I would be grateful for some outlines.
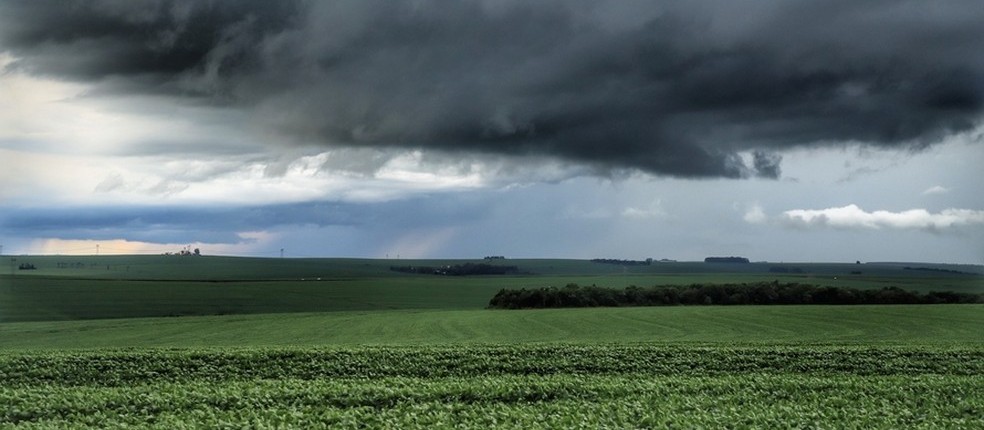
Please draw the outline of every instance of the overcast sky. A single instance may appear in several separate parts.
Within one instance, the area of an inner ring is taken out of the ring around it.
[[[0,1],[0,245],[9,253],[104,253],[159,253],[189,246],[213,254],[348,257],[548,257],[700,260],[707,256],[737,255],[768,261],[909,261],[984,264],[984,10],[978,0],[926,1],[547,0],[279,1],[38,1]]]

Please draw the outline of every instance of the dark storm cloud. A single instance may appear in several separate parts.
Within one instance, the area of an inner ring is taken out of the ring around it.
[[[753,166],[755,170],[760,176],[774,179],[779,177],[781,173],[780,162],[781,164],[781,155],[766,153],[759,151],[755,151],[753,154]]]
[[[779,177],[779,152],[788,147],[856,142],[892,148],[920,148],[977,125],[984,109],[984,10],[977,1],[824,1],[820,2],[712,1],[651,2],[422,0],[418,1],[190,1],[4,2],[0,7],[0,44],[20,60],[10,66],[35,73],[100,83],[106,91],[170,92],[248,111],[286,140],[322,142],[334,146],[423,148],[462,154],[550,155],[606,171],[633,169],[680,177]],[[751,166],[738,153],[753,152]]]
[[[97,79],[115,76],[144,80],[132,83],[137,90],[143,85],[168,81],[183,73],[199,69],[214,50],[241,32],[253,33],[252,37],[262,38],[269,32],[280,32],[288,26],[287,18],[296,12],[288,2],[248,1],[203,2],[193,1],[136,1],[114,0],[76,1],[43,1],[7,1],[1,7],[3,27],[0,31],[4,47],[27,60],[22,66],[34,72],[86,79]],[[248,61],[247,55],[240,60]]]

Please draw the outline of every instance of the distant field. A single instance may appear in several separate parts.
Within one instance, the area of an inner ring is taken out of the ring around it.
[[[22,256],[16,261],[33,264],[38,270],[12,270],[0,276],[0,322],[169,316],[416,309],[483,309],[499,289],[561,286],[571,283],[615,287],[702,283],[734,283],[773,280],[859,288],[897,287],[920,291],[944,290],[984,293],[984,276],[972,274],[979,266],[912,266],[939,270],[905,270],[905,264],[792,264],[758,263],[749,264],[657,263],[646,266],[626,266],[594,263],[582,260],[500,260],[487,263],[517,266],[524,275],[458,277],[400,273],[389,270],[390,265],[439,266],[477,260],[269,259],[222,257],[139,256],[72,257],[64,256]]]
[[[581,343],[590,344],[619,343],[662,343],[867,344],[908,344],[913,345],[984,344],[984,305],[878,305],[874,306],[775,306],[600,308],[508,311],[474,310],[380,311],[278,314],[10,323],[0,324],[0,349],[65,348],[303,346],[390,344],[420,345],[451,344]]]
[[[469,263],[481,263],[516,266],[520,271],[540,276],[601,276],[618,278],[623,275],[706,275],[710,274],[784,276],[800,278],[851,276],[853,272],[861,272],[853,276],[860,278],[870,277],[947,279],[959,281],[967,277],[958,273],[984,275],[984,265],[948,265],[917,263],[782,263],[764,262],[744,264],[689,262],[655,262],[650,265],[624,265],[595,263],[587,260],[552,259],[455,260],[360,259],[332,258],[288,259],[210,256],[192,257],[147,255],[127,256],[45,256],[4,256],[17,259],[15,264],[32,263],[38,270],[11,270],[19,276],[50,276],[97,279],[192,280],[295,280],[303,278],[347,279],[352,278],[421,276],[389,271],[390,266],[436,266]],[[936,270],[906,270],[905,267]],[[787,273],[775,273],[770,270],[785,270]]]

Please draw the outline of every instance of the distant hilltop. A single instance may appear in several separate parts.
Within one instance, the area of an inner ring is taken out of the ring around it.
[[[708,257],[704,259],[704,263],[748,263],[750,262],[748,258],[731,256],[729,257]]]

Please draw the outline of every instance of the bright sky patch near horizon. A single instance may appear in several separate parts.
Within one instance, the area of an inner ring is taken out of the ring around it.
[[[592,1],[428,0],[413,2],[354,1],[214,2],[164,1],[0,2],[0,243],[5,254],[63,253],[151,253],[174,252],[191,245],[206,254],[313,256],[470,258],[486,256],[700,260],[707,256],[737,255],[769,261],[917,261],[982,264],[984,255],[984,52],[984,11],[977,2]]]

